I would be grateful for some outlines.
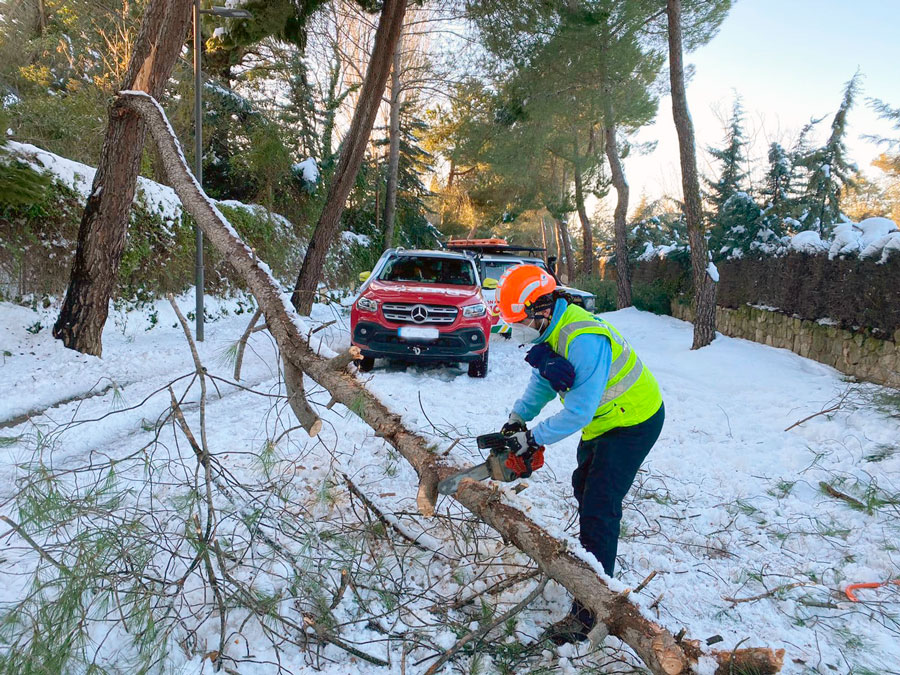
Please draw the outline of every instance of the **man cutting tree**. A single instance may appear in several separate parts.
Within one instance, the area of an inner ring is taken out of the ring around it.
[[[508,421],[501,430],[509,438],[512,451],[529,468],[541,465],[543,448],[581,431],[577,454],[577,467],[572,476],[572,485],[578,505],[581,544],[599,560],[607,575],[612,576],[614,572],[623,501],[643,461],[658,438],[664,422],[664,406],[656,380],[624,338],[609,323],[568,302],[552,276],[538,266],[523,264],[508,269],[500,279],[497,297],[500,314],[505,321],[531,331],[536,335],[526,360],[535,370],[523,395],[515,402]],[[549,628],[546,635],[557,644],[585,640],[595,621],[590,611],[574,599],[569,615]],[[526,426],[558,392],[564,409],[528,430]]]

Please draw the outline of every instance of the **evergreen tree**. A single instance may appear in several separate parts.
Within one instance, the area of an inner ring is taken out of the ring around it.
[[[769,166],[765,178],[762,194],[764,206],[767,210],[779,214],[784,213],[790,202],[790,197],[792,169],[790,156],[780,143],[774,142],[769,146],[768,157]]]
[[[725,138],[725,147],[720,149],[711,147],[707,149],[712,156],[721,166],[718,179],[714,181],[706,180],[709,190],[708,199],[714,206],[717,214],[727,201],[736,193],[742,191],[747,175],[745,150],[747,143],[743,127],[743,111],[740,98],[736,98],[734,103]]]
[[[753,239],[749,242],[748,247],[779,247],[785,243],[786,225],[792,222],[790,215],[795,204],[792,192],[794,169],[791,155],[780,143],[774,142],[770,146],[768,154],[769,165],[765,178],[762,194],[763,207]]]
[[[9,123],[19,137],[57,154],[96,166],[103,138],[106,105],[125,73],[131,46],[136,37],[146,3],[118,0],[102,3],[102,10],[92,0],[42,0],[42,2],[0,2],[0,100],[9,113]]]
[[[657,214],[648,213],[642,217],[631,222],[628,232],[629,250],[629,257],[633,260],[649,255],[651,251],[664,251],[668,258],[674,252],[686,253],[688,249],[687,224],[682,211],[668,211]]]
[[[759,209],[743,188],[747,177],[745,148],[747,144],[743,127],[743,112],[740,99],[736,97],[728,124],[723,148],[708,148],[708,152],[721,165],[718,179],[706,181],[709,190],[707,197],[714,208],[710,233],[710,251],[714,258],[739,256],[748,244],[746,237],[755,227],[755,222],[759,216]]]
[[[804,211],[799,218],[805,229],[815,230],[821,235],[828,235],[840,218],[840,197],[844,186],[853,186],[853,175],[859,169],[848,159],[845,141],[847,117],[859,88],[860,73],[857,72],[846,85],[841,103],[831,125],[831,133],[825,145],[814,150],[801,160],[801,164],[809,171],[809,179],[803,200]]]
[[[770,166],[767,175],[767,183],[764,189],[766,217],[770,227],[788,234],[793,234],[804,229],[802,224],[798,219],[809,210],[805,205],[805,190],[810,174],[804,163],[805,158],[813,152],[809,139],[812,132],[823,118],[813,118],[803,126],[789,150],[786,150],[788,166],[788,176],[780,183],[783,188],[783,200],[772,192],[774,185],[771,174],[776,170],[773,163],[778,161],[777,155],[774,161],[770,156]]]
[[[900,132],[900,108],[894,108],[884,101],[877,99],[869,99],[870,105],[878,114],[881,118],[891,122],[895,131]],[[892,138],[879,136],[868,135],[864,137],[888,148],[888,153],[894,157],[894,161],[897,162],[896,167],[900,170],[900,149],[900,136]]]
[[[422,146],[422,139],[427,132],[427,124],[415,114],[419,106],[416,100],[408,100],[401,105],[400,126],[400,137],[396,215],[395,244],[416,247],[430,247],[434,241],[433,231],[425,216],[428,211],[425,201],[432,195],[422,181],[422,177],[432,170],[432,157]]]
[[[728,225],[724,228],[724,235],[719,244],[718,258],[733,259],[751,256],[757,257],[777,254],[783,252],[788,243],[788,239],[785,235],[783,218],[771,209],[763,211],[747,192],[737,192],[722,207],[721,220]]]

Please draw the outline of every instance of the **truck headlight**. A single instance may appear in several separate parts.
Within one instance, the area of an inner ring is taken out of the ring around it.
[[[469,305],[462,308],[464,318],[476,318],[484,316],[487,312],[486,307],[483,303],[476,303],[478,304]]]
[[[584,309],[590,312],[594,311],[595,307],[595,296],[589,296],[584,298]]]
[[[370,299],[365,297],[360,297],[357,301],[357,306],[360,310],[373,313],[377,312],[378,306],[377,300]]]

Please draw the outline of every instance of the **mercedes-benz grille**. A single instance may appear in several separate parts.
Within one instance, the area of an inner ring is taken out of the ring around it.
[[[407,303],[384,303],[383,308],[383,314],[386,320],[402,323],[408,323],[420,325],[435,324],[445,325],[452,324],[456,319],[458,312],[458,308],[451,306],[417,304]]]

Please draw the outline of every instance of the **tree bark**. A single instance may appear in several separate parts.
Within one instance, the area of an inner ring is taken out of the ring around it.
[[[384,248],[387,249],[393,246],[393,240],[395,225],[396,203],[398,188],[399,160],[400,156],[400,104],[401,84],[400,79],[402,38],[397,41],[393,55],[391,73],[391,87],[389,133],[389,154],[384,213]]]
[[[570,284],[574,282],[576,271],[575,262],[570,238],[568,232],[567,225],[563,219],[555,218],[556,228],[562,247],[560,250],[561,254],[564,253],[566,268],[566,272],[567,276],[566,283]]]
[[[553,235],[556,253],[556,259],[555,272],[558,276],[562,271],[560,264],[565,262],[564,251],[562,244],[560,230],[555,217],[554,217],[549,225],[552,236]]]
[[[268,269],[242,241],[193,178],[161,108],[152,98],[143,94],[120,94],[121,105],[140,112],[146,118],[166,166],[170,182],[187,210],[210,241],[245,280],[263,312],[269,330],[279,346],[284,364],[306,374],[328,390],[335,401],[342,403],[360,417],[409,461],[420,478],[418,506],[427,515],[432,515],[436,501],[438,481],[458,470],[433,452],[428,441],[405,427],[399,415],[390,411],[348,372],[332,368],[332,361],[318,356],[311,350],[300,329],[300,319]],[[698,658],[702,655],[697,642],[685,640],[678,641],[670,632],[644,616],[623,594],[612,592],[591,565],[567,550],[564,542],[555,538],[529,519],[524,513],[504,503],[502,492],[478,481],[463,481],[456,498],[460,503],[535,560],[544,572],[561,583],[593,611],[609,628],[609,632],[629,644],[654,674],[673,675],[696,671]],[[758,648],[712,653],[712,657],[726,668],[732,659],[738,664],[749,653],[759,673],[776,673],[780,668],[784,652]]]
[[[693,125],[688,110],[684,81],[681,16],[681,0],[667,0],[668,40],[673,116],[678,135],[685,211],[691,252],[695,315],[692,350],[711,344],[715,337],[716,310],[715,306],[716,286],[707,270],[710,263],[705,236],[696,157]]]
[[[540,216],[540,221],[542,244],[544,251],[543,256],[545,264],[549,264],[549,252],[545,220],[543,215]]]
[[[402,27],[407,0],[384,0],[375,37],[374,46],[352,121],[344,143],[335,173],[331,183],[325,205],[310,242],[295,285],[291,301],[300,314],[308,315],[311,310],[327,253],[340,231],[340,221],[346,201],[358,173],[384,91],[392,60]]]
[[[71,349],[98,356],[102,354],[102,332],[108,313],[109,301],[116,284],[138,175],[146,127],[140,116],[117,101],[110,108],[108,126],[97,171],[79,228],[78,242],[67,292],[58,318],[53,329],[53,335]],[[121,89],[146,91],[156,98],[162,94],[185,40],[190,23],[192,0],[152,0],[144,16]]]
[[[632,305],[632,296],[627,242],[626,221],[629,198],[629,187],[627,183],[616,143],[616,127],[612,122],[612,106],[607,104],[607,121],[605,131],[605,148],[608,161],[611,169],[612,181],[617,193],[617,201],[614,214],[614,221],[617,285],[617,309],[622,309]]]
[[[35,22],[35,33],[38,38],[43,37],[46,30],[47,16],[44,1],[42,0],[38,0],[37,5],[37,14]]]
[[[289,359],[283,357],[284,379],[288,396],[288,402],[297,419],[310,437],[316,437],[321,430],[322,422],[318,415],[312,408],[306,398],[303,383],[302,371]]]
[[[582,228],[583,234],[583,250],[582,273],[585,277],[593,274],[594,262],[593,240],[590,221],[587,215],[584,197],[582,173],[576,164],[574,171],[574,176],[576,207]]]

